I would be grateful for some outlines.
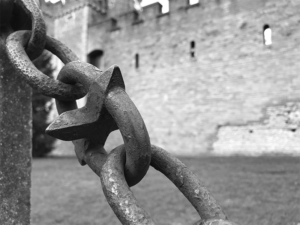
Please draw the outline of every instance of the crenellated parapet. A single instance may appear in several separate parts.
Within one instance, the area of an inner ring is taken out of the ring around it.
[[[216,18],[235,14],[246,11],[260,10],[265,7],[266,4],[271,4],[272,1],[268,0],[264,1],[258,0],[202,0],[197,3],[191,4],[190,0],[169,0],[169,12],[165,13],[162,12],[162,5],[158,2],[144,7],[141,12],[134,10],[133,1],[129,0],[66,0],[64,5],[62,2],[57,2],[56,4],[41,2],[41,7],[46,17],[53,20],[59,19],[75,13],[86,7],[88,7],[89,18],[87,23],[89,27],[103,25],[110,31],[122,29],[139,24],[146,24],[158,18],[168,15],[170,20],[181,20],[178,15],[185,17],[188,16],[190,9],[194,8],[198,11],[201,11],[201,17],[210,18]]]
[[[45,16],[52,19],[55,19],[63,17],[73,13],[87,6],[92,10],[90,12],[92,19],[90,19],[89,24],[95,24],[100,22],[102,23],[106,21],[117,21],[117,23],[122,20],[122,24],[127,24],[125,25],[140,23],[143,19],[143,21],[157,17],[163,15],[162,10],[162,6],[159,2],[143,7],[142,12],[136,11],[133,6],[133,2],[129,0],[124,1],[118,0],[112,1],[114,4],[110,3],[106,0],[66,0],[64,5],[61,1],[54,4],[49,2],[47,3],[41,0],[41,8]],[[189,0],[170,0],[169,4],[170,6],[170,12],[173,13],[184,8],[189,7]],[[127,21],[123,21],[124,19]]]
[[[106,17],[101,17],[100,21],[96,19],[89,21],[89,27],[99,26],[103,26],[105,27],[107,31],[113,31],[127,28],[134,25],[147,23],[161,16],[166,15],[169,13],[162,14],[162,6],[159,2],[143,7],[143,10],[140,12],[136,10],[133,9],[129,11],[117,15],[113,13],[109,12],[107,13]]]
[[[77,11],[87,6],[101,14],[105,14],[107,12],[108,8],[107,1],[103,0],[67,0],[65,4],[64,4],[60,1],[54,4],[53,3],[41,1],[41,8],[45,16],[49,17],[54,19],[62,17]]]

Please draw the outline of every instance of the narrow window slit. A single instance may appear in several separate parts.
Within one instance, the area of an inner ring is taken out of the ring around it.
[[[268,46],[271,45],[272,45],[272,31],[269,25],[267,24],[263,26],[263,37],[264,45]]]
[[[196,45],[195,47],[195,41],[191,41],[190,44],[190,54],[191,58],[195,58],[196,54],[195,56],[195,49]]]
[[[139,67],[139,54],[135,54],[135,68],[138,69]]]

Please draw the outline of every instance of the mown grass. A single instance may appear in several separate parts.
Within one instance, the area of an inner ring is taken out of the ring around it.
[[[266,157],[254,158],[240,157],[224,158],[205,157],[201,158],[180,158],[184,163],[200,178],[221,205],[230,219],[242,225],[300,225],[300,159],[289,157]],[[82,168],[75,158],[49,158],[45,159],[38,159],[33,161],[32,182],[32,225],[53,225],[58,224],[71,225],[92,225],[96,224],[103,225],[107,224],[111,225],[120,224],[107,203],[103,194],[99,178],[86,166]],[[132,189],[140,203],[159,224],[166,225],[180,225],[191,224],[199,220],[199,216],[182,194],[163,175],[151,168],[144,180]]]

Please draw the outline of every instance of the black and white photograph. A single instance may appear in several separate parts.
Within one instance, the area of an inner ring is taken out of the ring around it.
[[[300,225],[300,0],[0,0],[0,225]]]

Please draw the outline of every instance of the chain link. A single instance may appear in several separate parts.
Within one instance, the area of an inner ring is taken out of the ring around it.
[[[25,51],[25,47],[31,37],[32,32],[28,31],[18,31],[11,34],[7,39],[6,49],[8,54],[9,58],[16,69],[22,77],[25,80],[34,88],[39,92],[44,95],[58,99],[65,100],[75,100],[81,98],[85,96],[87,92],[82,88],[82,85],[69,85],[50,78],[38,70],[36,68],[31,61],[27,55]],[[62,62],[66,64],[70,62],[78,60],[78,57],[66,46],[57,40],[47,36],[45,38],[46,44],[44,49],[48,50],[58,57]]]
[[[234,225],[234,223],[228,222],[225,215],[216,201],[193,173],[179,160],[166,151],[156,146],[152,145],[152,149],[151,166],[162,173],[175,184],[178,189],[184,194],[197,211],[201,218],[200,224],[227,225]],[[119,148],[112,151],[109,156],[101,171],[101,180],[103,191],[110,205],[119,219],[125,224],[131,225],[134,224],[146,225],[155,224],[148,215],[139,205],[131,190],[129,188],[122,174],[124,173],[124,162],[126,159],[124,149]]]
[[[45,24],[37,5],[33,0],[16,0],[16,4],[21,7],[32,19],[32,31],[18,31],[11,34],[6,40],[6,50],[15,69],[30,85],[41,93],[56,99],[58,111],[60,115],[47,129],[47,133],[60,139],[73,141],[77,157],[82,165],[88,164],[95,173],[100,177],[104,193],[110,205],[122,224],[134,225],[136,224],[149,225],[156,224],[139,205],[129,187],[139,183],[146,174],[150,164],[170,179],[187,198],[195,208],[201,217],[200,225],[233,225],[234,223],[229,222],[216,201],[193,173],[189,171],[185,165],[176,158],[161,148],[151,145],[147,130],[142,118],[134,104],[126,93],[123,79],[119,68],[114,66],[103,72],[91,65],[78,61],[78,57],[62,43],[45,35]],[[57,80],[51,79],[36,69],[31,61],[40,55],[45,48],[58,57],[65,65],[60,72]],[[108,154],[103,147],[110,132],[119,128],[123,137],[124,144],[117,147]],[[88,93],[86,106],[78,110],[75,100],[84,96]],[[5,18],[5,23],[10,17],[11,10],[1,18]],[[11,3],[7,6],[13,7]]]
[[[74,111],[77,107],[75,102],[56,100],[58,112],[62,114],[47,128],[46,132],[50,135],[63,140],[70,140],[85,139],[85,146],[104,145],[109,133],[119,128],[123,137],[126,156],[125,175],[130,186],[132,186],[138,183],[145,175],[148,170],[150,164],[151,154],[150,142],[147,130],[142,118],[137,109],[126,93],[122,76],[118,67],[113,66],[103,73],[93,66],[78,61],[67,64],[60,72],[58,78],[61,82],[75,83],[79,82],[89,89],[86,106],[80,109]],[[93,168],[92,161],[89,159],[90,155],[84,152],[86,148],[77,146],[77,156],[80,156],[79,161],[86,162]]]

